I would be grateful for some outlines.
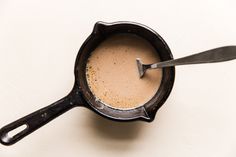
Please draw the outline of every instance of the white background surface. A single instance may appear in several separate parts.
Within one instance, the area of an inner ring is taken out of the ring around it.
[[[144,1],[136,0],[121,0],[117,1],[105,0],[93,1],[89,0],[57,1],[40,0],[36,1],[28,0],[0,0],[0,127],[51,103],[66,95],[72,87],[74,80],[73,71],[75,58],[82,43],[91,32],[95,22],[100,20],[108,22],[123,20],[140,22],[156,30],[168,43],[173,53],[175,58],[180,57],[204,50],[221,46],[236,44],[236,0],[200,0],[196,1],[184,0],[175,1],[163,0],[149,0]],[[8,147],[0,145],[0,157],[25,157],[32,156],[37,157],[67,156],[71,157],[84,156],[109,156],[142,157],[146,156],[177,157],[236,157],[236,151],[236,69],[236,61],[219,64],[177,67],[175,85],[169,98],[162,108],[158,111],[155,121],[151,123],[138,122],[132,123],[119,123],[106,120],[83,108],[78,108],[71,110],[12,146]]]

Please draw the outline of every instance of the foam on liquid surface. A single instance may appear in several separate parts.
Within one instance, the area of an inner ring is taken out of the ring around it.
[[[160,85],[162,77],[162,69],[148,70],[146,71],[145,75],[141,80],[139,77],[138,71],[136,63],[136,58],[141,58],[144,63],[152,63],[160,61],[159,57],[155,50],[150,43],[143,39],[137,36],[129,34],[119,34],[110,37],[99,45],[91,54],[89,58],[86,66],[86,70],[87,82],[93,94],[99,99],[106,104],[114,108],[122,109],[126,109],[135,108],[142,105],[151,99],[157,91]]]

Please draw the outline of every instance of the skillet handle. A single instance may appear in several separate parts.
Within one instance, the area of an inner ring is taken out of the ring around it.
[[[54,103],[48,106],[38,110],[32,113],[13,122],[7,125],[0,129],[0,142],[4,145],[11,145],[15,143],[31,133],[60,115],[71,109],[76,106],[75,102],[73,101],[77,97],[73,97],[70,93],[69,95]],[[8,134],[12,131],[13,132],[17,130],[17,129],[22,127],[25,126],[25,128],[12,136]]]

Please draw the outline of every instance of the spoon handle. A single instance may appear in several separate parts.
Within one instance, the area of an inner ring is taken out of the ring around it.
[[[149,68],[154,68],[152,69],[159,68],[168,67],[172,66],[183,65],[194,64],[211,63],[227,61],[231,60],[236,59],[236,46],[224,46],[226,47],[222,47],[209,50],[199,53],[188,56],[182,58],[166,61],[163,62],[146,65],[147,66],[149,66]]]

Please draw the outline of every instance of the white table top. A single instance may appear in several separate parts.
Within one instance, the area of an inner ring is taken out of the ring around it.
[[[178,1],[162,0],[155,0],[143,1],[135,0],[127,1],[123,0],[115,1],[104,0],[94,1],[90,0],[76,1],[37,0],[33,1],[28,0],[14,1],[1,0],[0,5],[0,103],[0,127],[59,99],[64,96],[71,90],[74,80],[73,71],[75,58],[82,43],[91,32],[95,22],[100,20],[108,22],[126,20],[142,23],[154,29],[165,39],[172,51],[175,58],[217,47],[227,45],[236,45],[236,0],[182,0]],[[9,148],[0,144],[0,157],[25,157],[32,156],[36,157],[67,156],[73,157],[82,156],[91,156],[102,157],[106,156],[141,157],[147,156],[176,157],[235,157],[236,153],[236,98],[236,61],[216,64],[177,67],[175,84],[172,92],[167,101],[158,112],[155,121],[148,123],[143,122],[125,123],[112,122],[103,118],[84,108],[76,108],[61,116]]]

